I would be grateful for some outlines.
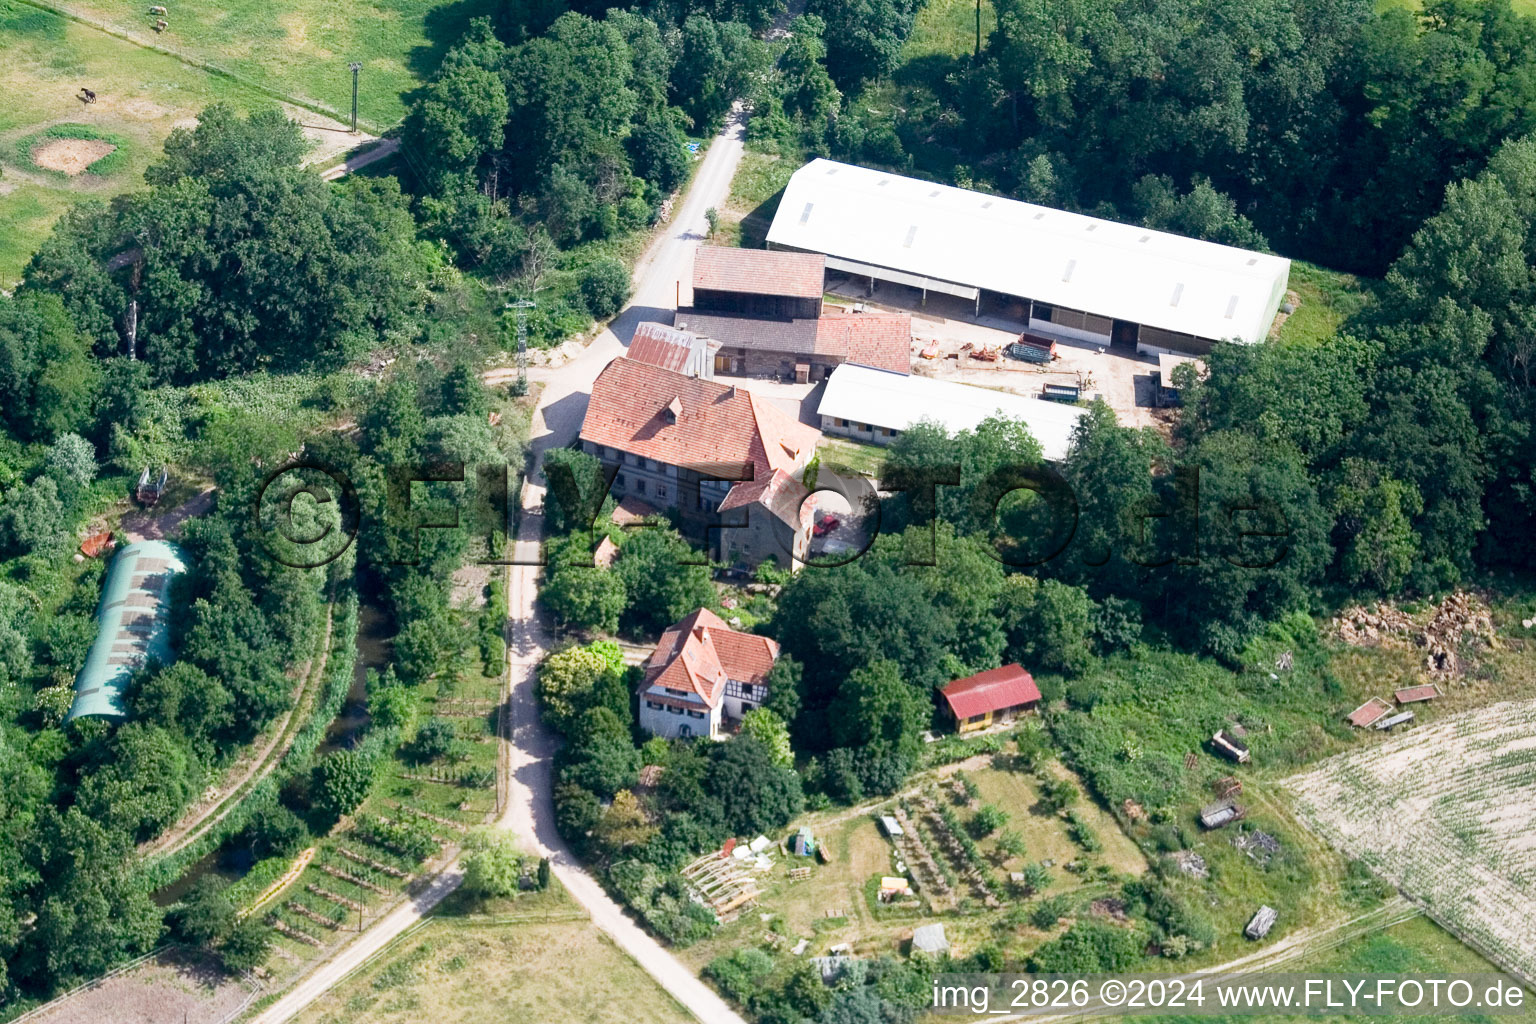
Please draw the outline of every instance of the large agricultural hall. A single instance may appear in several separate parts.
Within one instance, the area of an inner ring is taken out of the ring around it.
[[[923,304],[933,292],[973,302],[975,315],[1000,315],[1060,337],[1147,353],[1206,354],[1217,339],[1256,343],[1267,337],[1287,287],[1290,261],[1283,258],[819,158],[798,169],[790,179],[766,238],[770,249],[824,253],[828,270],[878,283],[902,285],[920,292]]]

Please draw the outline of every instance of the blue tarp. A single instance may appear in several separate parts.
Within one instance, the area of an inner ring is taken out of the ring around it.
[[[75,682],[75,700],[65,721],[91,716],[124,718],[128,712],[122,703],[122,691],[135,672],[151,660],[164,664],[173,658],[169,643],[169,590],[172,579],[186,569],[182,551],[169,541],[150,540],[133,543],[118,551],[109,569],[97,613],[98,632]]]

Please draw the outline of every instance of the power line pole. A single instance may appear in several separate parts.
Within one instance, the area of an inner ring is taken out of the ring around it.
[[[507,309],[516,309],[517,362],[518,376],[515,393],[520,395],[527,393],[527,310],[536,307],[536,301],[521,299],[505,305]]]
[[[356,133],[358,129],[358,79],[362,64],[358,62],[351,62],[349,66],[352,76],[351,132]]]

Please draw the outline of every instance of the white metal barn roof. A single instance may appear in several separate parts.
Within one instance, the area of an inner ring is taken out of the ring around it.
[[[1256,342],[1265,339],[1288,281],[1289,259],[1067,212],[819,158],[798,169],[791,178],[766,238],[771,243],[1030,299],[1205,338]]]
[[[831,372],[817,414],[901,431],[923,420],[935,421],[951,433],[974,428],[986,418],[997,415],[1023,422],[1041,445],[1045,459],[1059,462],[1067,453],[1073,429],[1085,409],[963,384],[844,363]]]

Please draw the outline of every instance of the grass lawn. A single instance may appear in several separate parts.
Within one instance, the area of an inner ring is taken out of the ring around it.
[[[489,0],[441,3],[430,0],[348,0],[339,4],[315,0],[288,0],[272,5],[246,0],[185,0],[169,5],[169,29],[157,36],[146,4],[125,4],[117,0],[56,0],[62,8],[133,37],[249,78],[264,87],[345,114],[351,107],[350,61],[362,63],[358,110],[362,121],[379,130],[402,119],[409,94],[435,69],[444,51],[456,42],[472,17],[491,13]]]
[[[191,123],[199,111],[213,102],[224,101],[243,108],[272,102],[250,89],[69,20],[11,0],[0,0],[0,88],[8,98],[0,113],[0,289],[13,286],[26,262],[63,210],[85,197],[105,198],[142,185],[142,173],[174,126]],[[23,166],[14,150],[18,141],[60,123],[79,123],[126,141],[119,168],[107,175],[85,174],[70,178]],[[90,86],[99,96],[95,103],[86,105],[75,97],[81,86]]]
[[[801,937],[810,940],[805,956],[825,955],[830,947],[848,941],[861,956],[900,952],[913,927],[924,922],[924,917],[915,911],[872,910],[864,888],[871,878],[895,873],[893,849],[871,815],[842,809],[805,816],[790,827],[809,825],[834,856],[830,864],[821,864],[810,858],[793,857],[777,846],[773,869],[755,876],[766,891],[759,900],[760,906],[721,928],[706,941],[676,952],[696,972],[714,958],[744,946],[761,946],[768,934],[776,935],[779,948],[791,949]],[[789,869],[809,865],[812,875],[803,881],[788,880]],[[764,923],[759,914],[772,914],[772,920]]]
[[[302,1024],[526,1024],[556,1021],[590,1024],[682,1024],[693,1018],[590,922],[567,896],[553,890],[525,896],[497,908],[502,913],[466,915],[441,914],[401,939],[296,1019]]]
[[[951,58],[973,53],[975,48],[976,18],[976,3],[972,0],[931,0],[919,8],[914,21],[913,29],[903,47],[901,60],[908,62],[932,56]],[[981,31],[983,48],[996,23],[996,13],[990,0],[981,2]]]
[[[1347,320],[1361,309],[1367,299],[1363,283],[1352,275],[1331,271],[1306,262],[1294,261],[1291,267],[1288,287],[1300,297],[1298,308],[1282,324],[1279,334],[1281,341],[1310,345],[1327,343]]]
[[[1294,974],[1390,975],[1420,979],[1438,978],[1454,974],[1497,974],[1497,968],[1427,918],[1418,917],[1286,964],[1276,970]],[[1530,1021],[1536,1018],[1529,992],[1524,1010],[1514,1014],[1487,1015],[1474,1013],[1436,1016],[1432,1019],[1451,1021]],[[1118,1018],[1150,1024],[1172,1024],[1185,1021],[1248,1023],[1260,1019],[1253,1016],[1216,1016],[1194,1017],[1169,1016]],[[1389,1024],[1430,1019],[1426,1017],[1371,1013],[1370,1020]],[[1330,1024],[1361,1020],[1359,1015],[1318,1014],[1305,1019]]]
[[[1005,828],[1019,832],[1024,840],[1026,852],[1022,858],[1010,859],[1001,866],[1006,871],[1019,871],[1024,863],[1050,860],[1059,866],[1075,860],[1086,860],[1107,865],[1117,873],[1139,875],[1147,869],[1146,859],[1134,842],[1124,834],[1113,818],[1089,800],[1081,800],[1073,806],[1088,822],[1104,845],[1103,851],[1087,854],[1069,837],[1062,817],[1039,807],[1040,795],[1037,780],[1028,773],[989,768],[967,774],[979,791],[979,800],[984,804],[996,804],[1010,816]],[[996,836],[977,843],[988,855],[996,849]],[[1076,779],[1058,765],[1053,765],[1056,775]],[[1054,872],[1059,881],[1071,879],[1058,871]]]
[[[881,446],[848,440],[823,437],[817,445],[822,467],[830,471],[840,471],[867,478],[878,478],[887,455],[887,449]]]
[[[29,182],[18,186],[12,191],[6,191],[7,187],[17,183],[0,179],[0,288],[10,288],[16,284],[27,262],[49,233],[55,221],[76,201],[76,197],[64,189],[47,187]]]
[[[712,244],[760,248],[764,246],[767,232],[777,208],[779,199],[791,176],[803,163],[798,157],[765,152],[749,146],[745,152],[733,180],[725,208],[720,211],[720,225]]]

